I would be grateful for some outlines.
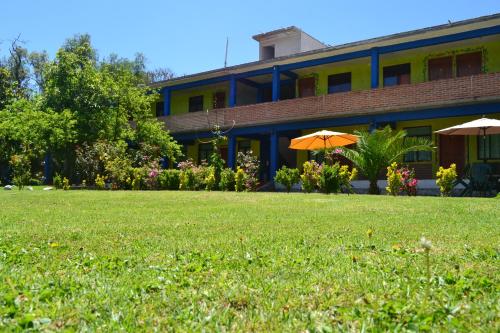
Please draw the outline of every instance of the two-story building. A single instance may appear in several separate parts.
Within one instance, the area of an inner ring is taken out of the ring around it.
[[[436,152],[421,152],[407,155],[404,160],[414,167],[419,179],[431,179],[439,165],[447,166],[455,162],[461,171],[466,164],[486,159],[492,163],[500,163],[500,136],[489,136],[485,142],[474,137],[442,136],[433,133],[440,129],[485,116],[500,119],[500,14],[483,17],[336,46],[327,46],[296,27],[285,28],[254,36],[259,45],[259,61],[252,62],[176,78],[154,84],[160,90],[162,98],[156,105],[156,113],[171,133],[183,146],[187,156],[199,162],[210,155],[212,147],[202,140],[212,135],[210,129],[216,124],[229,130],[227,144],[221,149],[229,167],[235,167],[235,158],[238,151],[252,150],[261,160],[264,180],[271,179],[280,166],[300,167],[310,157],[308,152],[288,149],[290,139],[322,129],[349,132],[357,129],[368,130],[389,125],[396,129],[405,129],[409,135],[431,138],[437,146]]]

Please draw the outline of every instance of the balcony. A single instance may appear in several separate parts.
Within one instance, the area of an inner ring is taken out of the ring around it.
[[[222,127],[230,127],[234,121],[235,127],[242,127],[340,117],[376,114],[398,111],[408,111],[481,102],[500,101],[500,73],[490,73],[473,76],[390,87],[302,98],[213,110],[207,112],[201,112],[167,116],[158,118],[166,123],[166,128],[173,133],[195,132],[209,130],[213,124],[218,124]]]

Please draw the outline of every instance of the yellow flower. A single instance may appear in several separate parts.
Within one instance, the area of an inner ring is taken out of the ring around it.
[[[59,243],[55,242],[50,242],[49,245],[51,248],[56,248],[60,246]]]
[[[371,238],[373,235],[373,229],[369,228],[371,229],[366,230],[368,231],[366,232],[368,237]]]

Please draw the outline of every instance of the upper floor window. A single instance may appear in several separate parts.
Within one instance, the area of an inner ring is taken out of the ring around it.
[[[315,96],[315,90],[316,82],[315,77],[309,77],[307,78],[303,78],[299,79],[298,85],[299,87],[299,97],[306,97]]]
[[[415,151],[407,153],[404,157],[404,162],[428,162],[432,160],[432,153],[429,151]],[[406,137],[418,137],[427,139],[432,140],[432,131],[430,126],[423,126],[419,127],[406,128],[405,130],[407,133]]]
[[[328,76],[328,92],[329,94],[334,93],[351,91],[351,71],[346,73],[335,74]]]
[[[481,136],[477,136],[478,146],[478,159],[482,160],[487,159],[500,159],[500,135],[498,134],[496,135],[489,135],[484,138]]]
[[[162,101],[156,102],[156,106],[155,104],[156,110],[155,108],[156,117],[158,117],[163,116],[164,108],[164,102]]]
[[[193,112],[202,111],[203,109],[203,95],[199,95],[199,96],[190,97],[189,100],[189,112]]]
[[[410,62],[405,64],[402,64],[384,67],[383,70],[383,77],[384,87],[399,85],[404,84],[409,84],[411,75],[411,66]]]
[[[216,109],[225,108],[226,106],[226,94],[223,90],[222,92],[216,92],[214,95],[213,108]]]
[[[428,73],[429,81],[452,78],[452,72],[453,60],[452,56],[447,56],[445,57],[436,58],[428,60]]]
[[[457,55],[456,58],[457,73],[457,77],[467,76],[480,74],[482,70],[482,52],[472,52],[474,53],[469,53]]]

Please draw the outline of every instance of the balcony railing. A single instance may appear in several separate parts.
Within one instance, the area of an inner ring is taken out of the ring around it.
[[[210,111],[160,117],[166,124],[167,129],[174,133],[188,132],[209,130],[214,123],[224,127],[229,127],[234,123],[236,127],[242,127],[316,119],[373,114],[395,111],[406,111],[452,105],[457,105],[485,101],[500,100],[500,73],[479,74],[480,75],[382,88],[333,94],[304,98],[299,98],[275,102],[264,103],[220,109]]]

